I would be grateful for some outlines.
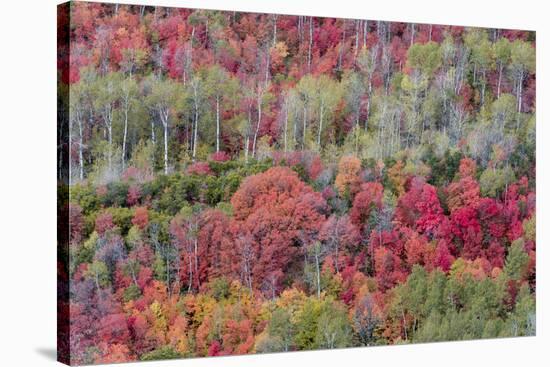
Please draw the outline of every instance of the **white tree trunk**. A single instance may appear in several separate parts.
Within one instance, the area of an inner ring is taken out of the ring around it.
[[[371,74],[369,74],[369,79],[368,83],[367,96],[366,116],[365,127],[365,131],[367,131],[369,118],[370,118],[370,108],[371,104],[372,88]]]
[[[154,121],[155,120],[151,119],[151,140],[154,146],[156,143],[156,138],[154,126]]]
[[[518,81],[518,99],[517,97],[518,103],[518,113],[521,113],[522,103],[522,90],[524,74],[522,69],[522,71],[520,73],[520,77]]]
[[[257,139],[261,123],[262,107],[262,99],[263,93],[259,93],[258,95],[257,104],[258,116],[258,120],[253,139],[252,156],[256,158],[256,151]]]
[[[248,163],[249,147],[249,137],[247,133],[247,136],[245,138],[244,149],[245,147],[245,163]]]
[[[305,147],[306,136],[307,126],[307,103],[304,104],[303,113],[303,123],[302,142],[302,151]]]
[[[168,174],[168,121],[166,121],[163,123],[164,131],[164,170],[165,174]]]
[[[196,156],[196,150],[198,139],[198,132],[197,134],[198,128],[198,111],[196,108],[195,113],[194,120],[195,120],[194,124],[193,139],[193,148],[192,157],[193,161],[195,160]]]
[[[193,141],[193,145],[192,160],[195,161],[196,155],[196,151],[198,139],[198,123],[199,115],[198,94],[198,87],[197,82],[193,82],[194,104],[194,122]]]
[[[270,58],[270,51],[268,47],[266,47],[266,63],[264,79],[264,83],[266,87],[267,87],[269,80],[269,76]]]
[[[363,47],[365,48],[366,46],[368,30],[368,20],[366,20],[364,21],[363,38]]]
[[[189,280],[188,281],[188,292],[190,292],[192,288],[193,271],[192,260],[191,256],[189,254],[188,276]]]
[[[128,99],[126,99],[125,105],[125,109],[124,130],[123,134],[122,155],[122,167],[123,171],[125,169],[126,157],[126,146],[127,142],[128,122]]]
[[[313,35],[313,19],[314,18],[310,17],[309,28],[309,36],[308,55],[308,72],[312,71],[311,70],[312,51]]]
[[[219,152],[220,148],[220,106],[219,99],[220,99],[219,95],[217,96],[216,97],[216,152]]]
[[[284,152],[287,152],[287,146],[288,138],[287,140],[288,124],[289,113],[288,108],[289,108],[288,104],[288,100],[287,100],[285,108],[285,115],[284,134]]]
[[[277,21],[278,15],[273,15],[273,46],[277,45],[276,44],[277,38]]]
[[[83,180],[84,176],[83,155],[83,131],[82,120],[80,116],[77,117],[78,122],[79,132],[79,176],[80,180]]]
[[[109,171],[111,171],[112,167],[112,121],[109,121],[108,126],[108,140],[109,144],[108,159]]]
[[[524,72],[525,71],[521,70],[520,75],[520,77],[518,81],[518,91],[517,95],[518,95],[517,99],[518,105],[516,123],[516,130],[518,130],[519,129],[521,113],[522,111],[522,102],[523,84]]]
[[[320,148],[321,142],[321,138],[323,125],[324,109],[324,102],[322,99],[321,102],[320,111],[319,128],[317,140],[317,143]]]

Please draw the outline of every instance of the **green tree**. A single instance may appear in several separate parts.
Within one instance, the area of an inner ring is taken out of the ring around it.
[[[314,105],[317,97],[316,80],[310,73],[302,77],[296,87],[299,98],[301,113],[301,117],[299,118],[301,121],[301,147],[303,150],[307,146],[308,128],[314,118],[312,111],[316,111]]]
[[[519,115],[522,111],[523,95],[523,85],[525,80],[529,73],[533,73],[535,70],[535,60],[536,60],[534,47],[529,43],[518,39],[511,43],[511,61],[510,68],[515,86],[514,86],[517,102],[517,111]],[[519,116],[518,114],[517,124],[519,128]]]
[[[281,349],[277,351],[289,351],[292,346],[294,333],[294,326],[291,320],[291,316],[290,312],[283,308],[278,308],[273,311],[270,321],[267,328],[269,335],[275,338],[279,341],[280,348]]]
[[[343,92],[340,84],[336,81],[324,74],[321,74],[316,80],[316,86],[318,93],[315,103],[317,107],[319,124],[318,123],[317,142],[318,147],[324,146],[321,143],[322,135],[327,121],[330,122],[334,116],[334,112],[338,103],[341,100]]]
[[[170,346],[163,346],[159,348],[145,354],[140,357],[141,361],[151,361],[158,360],[175,359],[184,357]]]
[[[512,314],[509,321],[510,327],[510,332],[512,336],[531,336],[536,335],[536,314],[535,299],[534,295],[530,293],[528,285],[523,284],[518,294],[514,312]]]
[[[508,185],[515,181],[515,176],[513,171],[509,166],[502,168],[487,168],[481,175],[479,179],[480,191],[483,196],[487,196],[496,198],[505,191]]]
[[[352,335],[351,328],[345,307],[335,301],[327,300],[323,303],[318,319],[318,324],[316,338],[316,348],[329,349],[348,347],[352,345]]]
[[[216,64],[206,69],[205,88],[205,92],[211,101],[216,112],[216,152],[220,152],[221,122],[221,118],[222,104],[225,103],[235,105],[237,96],[238,86],[236,79],[232,78],[226,70],[218,65]]]
[[[370,112],[372,104],[371,101],[373,93],[373,83],[372,83],[375,71],[377,64],[376,60],[378,55],[378,47],[370,49],[363,47],[360,52],[357,61],[358,66],[362,74],[363,79],[366,85],[366,91],[367,103],[365,115],[366,115],[365,124],[365,130],[367,130],[370,116]]]
[[[496,128],[502,135],[513,121],[516,114],[516,99],[513,95],[509,94],[502,94],[499,99],[494,101],[491,106],[491,111],[493,122]]]
[[[131,110],[134,108],[139,101],[138,89],[138,85],[136,81],[132,76],[124,77],[120,82],[119,87],[120,97],[120,101],[123,117],[123,130],[122,153],[122,169],[124,170],[126,166],[127,146],[129,123],[129,118]]]
[[[318,320],[322,310],[322,301],[312,297],[309,297],[297,313],[296,327],[294,337],[294,343],[299,350],[304,350],[315,349],[316,344]]]
[[[345,91],[344,96],[347,106],[348,111],[349,111],[354,122],[354,126],[358,128],[360,124],[361,110],[361,102],[366,91],[362,76],[358,72],[350,71],[346,71],[343,76],[342,81],[343,87]]]
[[[470,59],[473,64],[473,82],[474,86],[480,85],[480,105],[483,105],[485,100],[485,94],[487,83],[487,73],[491,66],[492,56],[492,46],[488,38],[487,31],[479,28],[475,28],[470,30],[464,37],[464,41],[466,45],[471,51]]]
[[[120,82],[120,75],[116,73],[109,73],[102,77],[97,78],[94,84],[93,89],[94,106],[95,110],[99,111],[105,129],[108,142],[108,166],[110,172],[112,169],[113,147],[113,124],[115,108],[120,96],[118,87]]]
[[[434,76],[436,70],[441,66],[441,51],[439,45],[434,42],[429,42],[425,44],[413,44],[409,49],[407,53],[407,67],[411,69],[410,73],[403,76],[401,83],[401,88],[404,94],[402,98],[405,110],[407,135],[406,142],[408,146],[422,137],[423,133],[426,128],[425,121],[422,117],[423,113],[422,107],[424,103],[430,81]]]
[[[424,306],[427,296],[427,273],[424,267],[414,264],[411,274],[410,274],[404,287],[398,289],[403,292],[402,297],[404,306],[413,317],[413,322],[412,329],[414,333],[417,329],[419,320],[422,320],[425,316],[423,313],[425,308]]]
[[[512,243],[509,249],[504,268],[504,274],[510,279],[518,281],[523,279],[525,276],[525,272],[529,261],[529,257],[524,248],[525,244],[523,238],[519,238]]]
[[[445,298],[445,291],[447,283],[447,278],[445,274],[440,269],[436,269],[430,273],[428,280],[427,290],[426,294],[426,298],[424,304],[424,315],[428,316],[434,313],[441,315],[445,313],[448,305]]]
[[[501,37],[498,41],[493,44],[493,50],[494,56],[498,69],[497,95],[497,98],[500,98],[501,94],[501,90],[503,73],[510,61],[511,55],[511,44],[507,37]]]
[[[442,60],[440,46],[434,42],[429,42],[425,44],[415,43],[407,50],[407,66],[415,70],[417,70],[426,77],[433,77],[436,71],[441,65]]]
[[[84,134],[86,118],[85,119],[86,111],[86,89],[89,88],[85,82],[74,83],[69,90],[70,97],[69,115],[70,127],[69,131],[71,135],[70,138],[71,142],[75,140],[78,148],[78,178],[81,182],[84,178]],[[76,132],[78,135],[75,137],[72,135]],[[70,162],[71,166],[73,163],[71,160]],[[76,124],[76,130],[74,127]]]
[[[149,93],[147,97],[147,104],[151,110],[158,118],[163,128],[164,136],[164,173],[168,175],[169,167],[169,155],[168,148],[169,130],[171,126],[181,99],[185,97],[184,92],[179,83],[170,79],[164,79],[153,76],[149,80]]]
[[[110,277],[108,269],[105,263],[101,261],[96,260],[91,263],[88,267],[86,274],[89,277],[93,280],[96,286],[97,290],[110,286]]]

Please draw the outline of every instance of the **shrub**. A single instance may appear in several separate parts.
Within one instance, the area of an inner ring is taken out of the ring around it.
[[[145,354],[141,356],[141,360],[144,361],[162,360],[167,359],[175,359],[182,358],[182,355],[169,346],[164,346],[160,348]]]
[[[195,175],[202,176],[210,175],[213,173],[208,163],[204,162],[197,162],[190,165],[187,169],[187,174],[191,175]]]

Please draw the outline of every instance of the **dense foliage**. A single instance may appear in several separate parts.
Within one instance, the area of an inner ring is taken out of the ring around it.
[[[70,282],[71,355],[74,363],[101,363],[171,358],[530,335],[535,334],[535,39],[531,32],[369,21],[85,3],[71,4],[71,58],[64,80],[70,85],[71,167],[69,263],[65,270]]]

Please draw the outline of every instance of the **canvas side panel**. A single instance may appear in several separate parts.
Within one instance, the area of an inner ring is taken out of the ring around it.
[[[70,43],[70,3],[68,2],[57,6],[57,361],[70,365],[70,322],[69,299],[69,181],[70,174],[69,169],[69,139],[70,135],[69,114],[69,87]]]

